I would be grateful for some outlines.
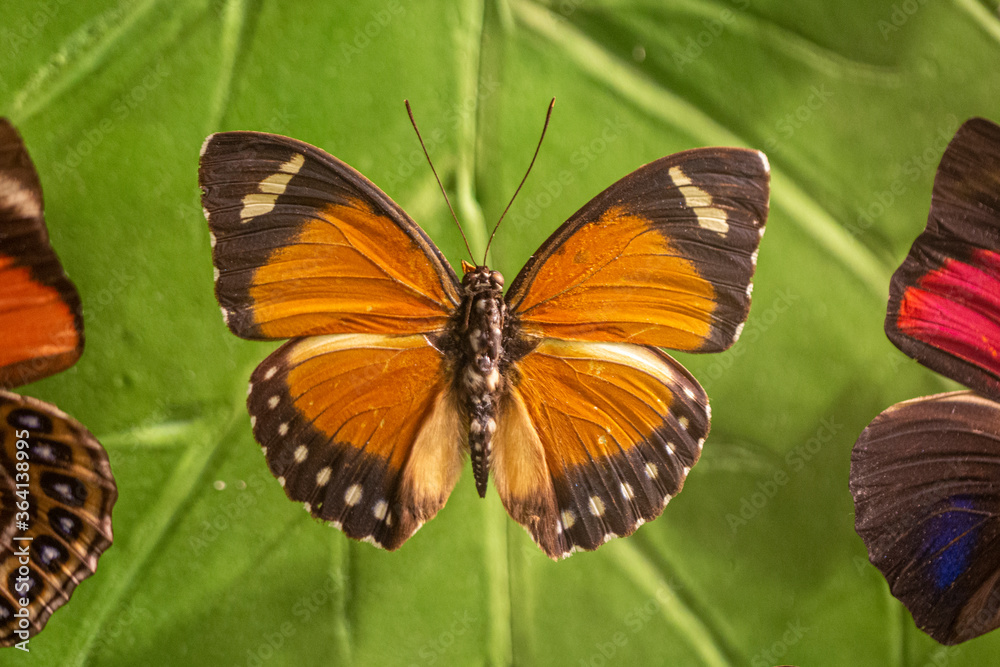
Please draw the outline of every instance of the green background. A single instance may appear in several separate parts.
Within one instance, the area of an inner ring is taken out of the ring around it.
[[[952,386],[897,352],[882,334],[888,279],[925,223],[933,174],[948,137],[973,114],[1000,120],[1000,31],[995,2],[702,0],[420,2],[408,0],[369,3],[187,0],[5,2],[0,27],[0,111],[19,126],[41,174],[52,241],[84,302],[87,348],[75,368],[22,391],[55,403],[87,425],[108,449],[121,494],[114,515],[115,544],[23,657],[44,664],[306,664],[408,665],[459,664],[982,665],[996,658],[1000,636],[987,636],[947,651],[919,632],[868,560],[856,533],[847,482],[851,444],[871,419],[892,403]],[[511,279],[546,236],[588,199],[639,165],[684,148],[734,144],[764,149],[772,164],[772,211],[760,251],[753,306],[743,338],[723,355],[677,355],[709,390],[714,420],[702,459],[664,515],[631,537],[553,564],[505,514],[493,490],[480,501],[467,470],[444,510],[395,554],[350,541],[287,501],[253,440],[244,404],[248,374],[274,345],[241,341],[226,331],[213,295],[209,239],[196,180],[198,149],[211,131],[247,129],[287,134],[324,148],[364,172],[417,220],[454,263],[466,256],[401,104],[408,97],[477,254],[529,161],[549,100],[558,102],[535,169],[497,237],[490,262]]]

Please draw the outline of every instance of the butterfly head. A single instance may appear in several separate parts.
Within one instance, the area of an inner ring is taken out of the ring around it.
[[[504,279],[502,275],[499,271],[492,270],[487,266],[476,266],[463,260],[462,264],[463,274],[462,284],[467,293],[479,293],[485,291],[502,291],[504,284]]]

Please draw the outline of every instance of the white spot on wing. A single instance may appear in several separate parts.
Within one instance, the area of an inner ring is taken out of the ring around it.
[[[316,482],[318,487],[322,487],[326,485],[329,481],[331,477],[332,473],[332,469],[330,466],[326,466],[319,471],[316,476]]]
[[[562,523],[565,529],[569,529],[575,524],[576,518],[575,513],[571,510],[564,510],[561,514]]]
[[[274,377],[277,372],[277,367],[273,366],[266,371],[264,376],[264,380],[269,380]]]
[[[274,409],[278,405],[280,401],[280,397],[277,395],[273,395],[268,401],[268,408]]]
[[[204,140],[199,153],[199,157],[203,157],[207,150],[209,145],[213,139],[217,134],[211,134]]]
[[[257,192],[249,193],[243,197],[240,215],[241,221],[245,222],[255,217],[269,213],[273,210],[278,197],[284,193],[288,183],[298,172],[304,163],[304,155],[296,153],[292,158],[279,166],[279,171],[265,178],[259,183]]]
[[[589,507],[591,514],[598,517],[603,515],[605,511],[605,506],[601,498],[595,495],[590,497],[589,503]]]
[[[745,322],[741,322],[737,327],[734,333],[733,340],[734,344],[739,339],[745,326]]]
[[[352,507],[358,504],[362,497],[362,488],[360,484],[353,484],[345,491],[344,498],[345,504]]]
[[[621,490],[624,497],[629,500],[634,499],[635,495],[632,486],[628,483],[621,483]]]
[[[307,459],[308,455],[308,448],[304,445],[299,445],[296,449],[293,454],[294,461],[297,463],[301,463]]]
[[[373,507],[373,514],[377,520],[382,520],[386,518],[388,510],[388,503],[384,500],[378,500]]]
[[[289,429],[289,425],[286,423],[281,423],[278,428],[278,432],[280,436],[284,436],[288,433]]]
[[[713,200],[710,194],[693,183],[678,165],[670,168],[668,173],[672,181],[678,188],[684,198],[686,206],[694,211],[700,227],[713,231],[721,235],[726,235],[729,230],[726,211],[712,206]]]
[[[656,479],[658,475],[658,469],[656,465],[650,462],[646,464],[645,469],[647,476],[651,479]]]

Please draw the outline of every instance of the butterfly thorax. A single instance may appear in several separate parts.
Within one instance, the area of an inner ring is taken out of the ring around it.
[[[475,267],[463,262],[463,300],[457,314],[456,330],[458,346],[462,350],[460,367],[456,369],[459,388],[469,419],[469,444],[474,477],[479,495],[485,496],[490,461],[492,437],[495,431],[498,404],[502,383],[500,368],[502,353],[502,338],[507,313],[502,291],[504,282],[501,274],[484,266]]]

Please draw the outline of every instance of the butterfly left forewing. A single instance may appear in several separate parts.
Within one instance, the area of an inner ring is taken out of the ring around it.
[[[94,572],[99,558],[112,542],[111,512],[118,495],[105,450],[84,426],[48,403],[0,390],[0,645],[10,646],[26,638],[14,632],[20,629],[21,598],[28,602],[28,632],[32,636],[42,629],[53,612],[68,600],[78,584]],[[28,508],[25,517],[19,504],[26,501]],[[25,559],[21,552],[26,549],[29,555]]]
[[[0,387],[11,388],[35,381],[71,366],[81,355],[83,344],[82,309],[77,291],[66,275],[49,241],[43,215],[42,192],[37,174],[19,134],[7,120],[0,118],[0,342]]]
[[[561,558],[579,549],[592,550],[614,537],[630,535],[643,523],[660,515],[669,499],[679,492],[687,474],[698,458],[710,425],[707,395],[687,371],[668,356],[653,348],[624,344],[570,342],[549,339],[542,342],[515,364],[509,393],[502,404],[491,468],[499,495],[511,516],[525,527],[542,549],[552,558]]]
[[[311,514],[333,524],[350,537],[365,540],[390,551],[398,547],[443,506],[464,465],[464,434],[440,353],[426,336],[383,336],[371,334],[344,334],[296,339],[279,348],[258,367],[252,376],[248,404],[255,436],[263,448],[272,473],[278,478],[289,498],[304,503]]]
[[[461,293],[454,271],[432,241],[387,195],[350,166],[314,146],[287,137],[255,132],[229,132],[210,135],[203,145],[199,168],[202,201],[211,233],[217,297],[229,328],[239,336],[252,339],[278,339],[309,335],[352,333],[401,334],[443,331]]]
[[[575,340],[637,343],[695,352],[726,350],[738,337],[749,310],[752,275],[768,211],[769,193],[769,165],[761,152],[735,148],[706,148],[686,151],[657,160],[628,175],[589,202],[547,240],[512,283],[506,297],[514,320],[525,335]]]
[[[1000,627],[1000,417],[1000,404],[971,392],[956,392],[914,399],[892,406],[877,417],[862,433],[852,451],[850,485],[856,508],[855,528],[867,546],[870,560],[884,575],[892,592],[909,610],[918,626],[942,644],[956,644]]]

